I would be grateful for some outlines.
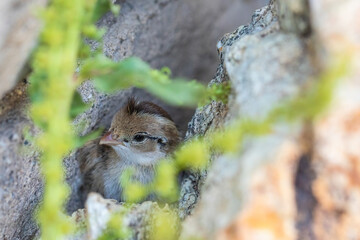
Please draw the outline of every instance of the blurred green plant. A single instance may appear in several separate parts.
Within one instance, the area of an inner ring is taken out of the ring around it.
[[[94,12],[95,0],[80,0],[76,1],[66,0],[53,0],[46,10],[41,11],[40,15],[44,22],[44,27],[40,36],[39,45],[32,59],[32,67],[33,71],[30,77],[29,93],[31,101],[30,113],[34,123],[42,129],[42,133],[36,140],[36,144],[42,150],[41,163],[41,169],[45,180],[43,201],[37,216],[41,229],[41,239],[62,239],[74,229],[69,219],[63,212],[63,206],[69,191],[67,186],[64,182],[64,172],[62,166],[62,158],[73,148],[76,138],[73,133],[69,115],[72,100],[78,82],[74,81],[73,75],[77,62],[81,39],[92,26],[90,21]]]
[[[108,220],[107,226],[104,230],[101,236],[96,239],[100,240],[106,240],[125,239],[130,236],[131,233],[129,229],[123,223],[124,216],[126,215],[127,211],[121,211],[113,213],[109,221]]]
[[[115,62],[99,54],[94,57],[85,60],[80,70],[79,79],[84,80],[89,78],[93,79],[96,88],[107,93],[112,93],[121,89],[132,87],[144,88],[154,95],[171,104],[182,106],[196,106],[199,104],[203,105],[212,100],[216,100],[227,101],[227,97],[230,92],[230,87],[228,83],[220,84],[214,84],[209,88],[202,84],[194,80],[190,81],[181,78],[171,79],[171,72],[169,68],[165,67],[160,70],[153,69],[146,63],[136,57],[131,57],[119,62]]]
[[[164,208],[154,212],[153,214],[151,223],[149,224],[152,230],[150,233],[150,239],[155,240],[162,240],[164,239],[169,240],[173,240],[178,239],[179,235],[179,225],[180,227],[179,221],[180,221],[178,216],[177,216],[176,212],[172,212],[169,208]]]

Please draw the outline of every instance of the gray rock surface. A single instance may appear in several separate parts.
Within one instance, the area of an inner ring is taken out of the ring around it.
[[[239,117],[259,120],[265,117],[269,111],[287,99],[294,97],[302,88],[313,72],[310,62],[310,57],[305,42],[294,33],[281,31],[274,0],[270,5],[256,11],[249,25],[241,26],[232,33],[225,35],[218,45],[222,62],[218,69],[218,78],[212,81],[231,81],[232,92],[228,106],[226,117],[214,115],[221,104],[215,103],[197,110],[189,126],[188,136],[205,134],[209,129],[218,127],[220,121],[224,126]],[[249,198],[254,199],[248,196],[252,188],[251,180],[256,171],[263,166],[279,160],[273,156],[290,150],[298,155],[302,152],[296,147],[301,127],[279,129],[269,136],[252,139],[246,142],[244,147],[245,151],[228,156],[215,157],[212,159],[213,163],[207,173],[190,174],[191,179],[196,179],[190,183],[188,179],[184,180],[182,195],[184,200],[190,197],[195,200],[182,207],[183,215],[193,213],[185,221],[183,225],[182,239],[194,238],[213,239],[220,237],[219,232],[224,228],[229,225],[239,211],[245,207]],[[293,236],[295,229],[290,227],[285,229],[289,236]],[[289,208],[283,215],[294,213],[294,208]],[[283,144],[293,146],[286,150],[282,149]],[[296,164],[298,159],[294,158],[292,164]],[[245,239],[252,239],[249,234]],[[290,174],[286,179],[292,179]],[[284,194],[289,198],[293,196]],[[289,190],[292,186],[287,186]]]
[[[121,216],[122,224],[115,229],[124,232],[123,239],[153,239],[151,237],[153,233],[150,226],[155,224],[163,218],[168,221],[167,230],[173,232],[179,232],[177,221],[177,211],[166,205],[161,207],[155,202],[145,202],[141,204],[122,205],[111,199],[105,199],[100,195],[96,193],[90,193],[86,203],[86,209],[81,209],[73,213],[72,217],[80,226],[87,222],[88,228],[79,231],[77,235],[67,239],[76,240],[80,240],[84,239],[95,240],[104,234],[108,229],[108,224],[114,214]]]
[[[32,217],[35,208],[41,199],[42,191],[42,183],[39,168],[38,159],[39,155],[35,149],[30,137],[35,135],[36,131],[26,113],[25,109],[28,104],[25,83],[20,83],[13,92],[6,94],[0,102],[0,174],[0,239],[32,239],[37,232],[37,227]]]
[[[286,34],[280,31],[275,5],[272,1],[270,5],[255,11],[250,24],[240,27],[233,32],[225,35],[218,43],[221,63],[218,68],[217,73],[211,84],[230,81],[232,88],[232,92],[228,106],[218,102],[214,102],[197,110],[189,125],[187,138],[199,135],[204,135],[209,129],[216,128],[237,117],[263,118],[277,104],[295,94],[310,74],[309,60],[304,52],[306,46],[293,34]],[[205,170],[201,173],[189,173],[189,177],[185,179],[182,188],[182,202],[180,202],[180,208],[182,212],[182,217],[190,213],[197,199],[206,174]],[[195,199],[191,203],[184,199]]]
[[[36,18],[35,14],[36,10],[46,5],[47,0],[2,0],[0,3],[0,78],[0,99],[8,91],[13,88],[18,80],[25,77],[25,75],[29,70],[26,66],[30,54],[37,42],[37,38],[41,28],[41,22]]]

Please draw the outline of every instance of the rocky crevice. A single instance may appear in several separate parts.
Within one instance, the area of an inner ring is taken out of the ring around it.
[[[358,96],[359,88],[359,43],[357,35],[360,31],[355,12],[360,11],[360,3],[356,0],[332,2],[322,0],[271,0],[268,5],[256,11],[248,25],[238,27],[234,32],[225,35],[217,44],[220,62],[215,76],[209,84],[228,83],[233,87],[227,104],[213,102],[197,110],[188,125],[186,140],[226,126],[236,119],[264,119],[274,107],[293,98],[317,81],[317,74],[329,68],[329,59],[349,51],[348,73],[341,76],[342,80],[335,89],[332,102],[326,111],[309,122],[277,122],[269,134],[246,139],[237,153],[212,156],[210,168],[201,172],[185,172],[182,181],[178,213],[183,221],[179,239],[256,239],[260,236],[269,239],[357,239],[360,235],[358,228],[360,221],[358,203],[360,199],[359,163],[360,153],[358,149],[360,132],[359,123],[360,101]],[[174,75],[191,77],[206,70],[207,74],[202,75],[205,80],[216,66],[213,61],[211,67],[206,60],[201,66],[194,64],[206,58],[207,44],[202,44],[203,50],[191,44],[199,38],[207,43],[206,36],[213,36],[207,31],[217,10],[231,6],[232,1],[216,1],[213,8],[199,10],[198,6],[206,6],[205,1],[186,1],[183,6],[177,1],[142,1],[117,1],[124,5],[122,14],[117,18],[107,13],[98,26],[108,26],[108,31],[104,38],[105,53],[115,61],[131,55],[136,55],[158,68],[166,65],[174,70]],[[24,137],[23,128],[29,125],[31,134],[36,135],[35,130],[21,108],[14,107],[15,103],[26,106],[27,101],[21,96],[24,88],[20,86],[4,98],[5,103],[12,103],[12,108],[1,104],[0,124],[0,146],[1,152],[0,197],[5,204],[0,204],[2,214],[10,208],[15,209],[9,216],[1,215],[0,223],[5,223],[0,236],[5,239],[30,239],[37,233],[37,227],[31,219],[31,213],[41,199],[42,185],[37,162],[38,154]],[[89,82],[85,82],[79,89],[84,101],[92,103],[93,107],[77,120],[86,123],[79,134],[85,134],[101,127],[107,127],[113,114],[128,95],[139,94],[143,99],[150,98],[137,90],[131,89],[111,96],[97,93]],[[76,211],[73,216],[80,224],[89,219],[103,219],[90,225],[87,233],[82,233],[72,239],[96,238],[105,227],[111,212],[122,211],[123,207],[93,194],[87,202],[88,215],[82,210]],[[149,239],[149,233],[145,221],[151,221],[153,212],[162,208],[155,203],[134,204],[126,218],[127,223],[135,232],[134,239]],[[68,203],[68,209],[71,213],[80,207],[78,196],[81,179],[72,153],[65,160],[64,165],[67,170],[67,179],[73,191]],[[16,154],[21,145],[29,145],[23,155]],[[187,121],[179,116],[177,120],[185,130]],[[176,212],[166,207],[165,211],[170,215]],[[176,114],[177,109],[165,107],[171,112]]]

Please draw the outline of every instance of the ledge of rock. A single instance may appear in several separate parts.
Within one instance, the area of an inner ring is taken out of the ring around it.
[[[31,52],[37,42],[37,38],[41,28],[41,23],[34,14],[36,10],[42,7],[45,7],[48,1],[46,0],[3,0],[0,4],[0,53],[1,51],[0,60],[0,98],[2,98],[6,92],[12,89],[16,84],[18,80],[25,78],[29,70],[26,66]]]
[[[141,204],[133,204],[130,206],[124,206],[116,202],[115,200],[105,199],[100,195],[95,193],[90,193],[87,199],[85,209],[81,209],[73,213],[72,217],[77,223],[80,226],[87,224],[87,230],[80,230],[77,235],[71,237],[69,240],[79,240],[84,239],[95,240],[106,232],[107,227],[112,215],[117,214],[122,215],[122,225],[116,230],[121,230],[125,233],[128,232],[126,239],[151,239],[151,229],[150,224],[159,221],[159,217],[158,213],[161,212],[161,216],[163,216],[170,222],[169,227],[173,229],[170,230],[176,232],[178,231],[177,221],[171,222],[171,220],[177,219],[177,213],[167,205],[161,207],[155,202],[145,202]]]
[[[359,43],[354,37],[360,30],[353,15],[344,13],[347,11],[356,12],[360,6],[356,1],[339,2],[329,1],[279,1],[270,1],[270,5],[256,12],[250,25],[241,27],[236,31],[225,36],[221,43],[223,63],[220,67],[226,80],[230,81],[233,88],[224,125],[228,124],[235,118],[244,118],[261,119],[272,109],[281,103],[296,96],[312,82],[317,80],[316,73],[332,66],[330,60],[348,54],[347,64],[349,72],[343,76],[336,88],[330,108],[323,115],[311,122],[280,123],[275,126],[271,134],[247,139],[238,153],[214,157],[211,166],[206,173],[191,174],[193,188],[187,186],[185,197],[192,194],[194,200],[184,213],[191,213],[183,223],[181,239],[219,239],[223,240],[236,239],[344,239],[359,238],[360,234],[355,225],[360,222],[358,208],[351,208],[359,199],[359,183],[355,179],[358,174],[359,152],[355,146],[360,145],[358,117],[360,100],[355,93],[359,91]],[[214,118],[213,104],[197,110],[189,130],[190,135],[203,134],[221,119]],[[303,10],[310,8],[310,14]]]

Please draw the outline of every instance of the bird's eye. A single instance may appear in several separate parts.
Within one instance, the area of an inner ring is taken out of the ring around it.
[[[158,144],[162,145],[166,145],[167,141],[168,140],[164,137],[158,137],[157,142]]]
[[[134,141],[139,143],[144,141],[145,140],[145,136],[143,135],[135,135],[133,139]]]

